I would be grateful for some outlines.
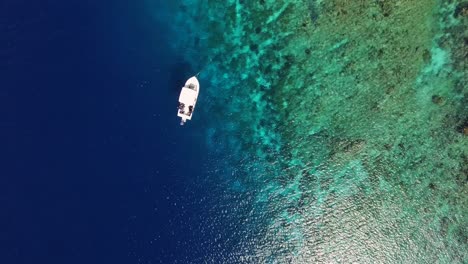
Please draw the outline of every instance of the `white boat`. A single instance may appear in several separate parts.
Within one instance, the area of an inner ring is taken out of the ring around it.
[[[181,125],[183,125],[187,120],[191,120],[199,92],[199,83],[196,77],[194,76],[187,80],[185,84],[182,88],[179,98],[178,117],[181,117]]]

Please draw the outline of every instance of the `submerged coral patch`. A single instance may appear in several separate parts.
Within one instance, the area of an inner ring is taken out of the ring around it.
[[[376,0],[350,1],[346,0],[304,1],[209,1],[184,1],[185,11],[174,25],[190,39],[197,39],[196,54],[188,51],[185,55],[195,68],[204,68],[199,77],[207,88],[202,97],[206,119],[207,143],[214,150],[213,166],[224,172],[221,179],[231,183],[231,191],[252,199],[250,214],[244,217],[252,223],[230,252],[221,253],[233,263],[318,263],[326,262],[389,263],[462,263],[467,261],[466,225],[468,217],[467,173],[468,131],[466,46],[466,6],[463,1],[398,1]],[[173,44],[179,50],[195,50],[191,40]]]

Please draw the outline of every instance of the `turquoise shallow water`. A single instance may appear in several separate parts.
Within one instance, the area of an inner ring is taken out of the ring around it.
[[[227,263],[467,263],[467,118],[466,97],[467,69],[466,65],[468,9],[462,1],[267,1],[250,2],[235,0],[225,2],[207,1],[175,1],[163,7],[173,16],[161,18],[158,11],[154,11],[155,19],[173,21],[167,25],[173,30],[173,49],[190,64],[194,72],[200,71],[201,97],[192,125],[201,129],[211,153],[206,164],[206,176],[198,182],[216,182],[212,196],[206,198],[206,212],[200,212],[206,224],[193,229],[213,238],[208,240],[204,257],[192,262]],[[210,211],[222,212],[214,216]]]

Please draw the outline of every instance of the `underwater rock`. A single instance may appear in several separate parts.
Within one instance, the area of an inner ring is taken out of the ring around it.
[[[468,2],[461,2],[463,3],[459,3],[455,9],[454,13],[454,17],[460,17],[458,16],[468,17]]]
[[[457,132],[461,133],[466,136],[467,134],[468,136],[468,118],[466,118],[466,119],[459,123],[456,127],[456,131],[459,131]]]
[[[249,45],[249,49],[253,52],[257,53],[259,50],[258,44],[253,43]]]
[[[467,156],[462,154],[462,159],[464,162],[461,167],[456,180],[457,184],[461,187],[464,187],[468,182],[468,160]]]
[[[425,49],[422,54],[423,56],[423,60],[425,64],[429,64],[431,62],[432,58],[430,51],[427,49]]]
[[[311,19],[312,23],[316,23],[319,17],[319,13],[317,9],[315,1],[313,1],[309,0],[309,2],[308,6],[310,21]]]
[[[432,102],[435,104],[439,105],[443,105],[445,103],[445,99],[442,97],[438,95],[433,95],[432,98]]]
[[[449,222],[450,222],[449,218],[444,216],[444,217],[441,218],[440,223],[440,229],[441,235],[445,237],[447,235],[447,231],[449,227]]]
[[[390,16],[392,12],[392,8],[391,3],[394,1],[382,0],[378,0],[377,3],[383,16],[386,17]]]

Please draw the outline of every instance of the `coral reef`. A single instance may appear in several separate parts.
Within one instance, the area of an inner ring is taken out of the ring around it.
[[[222,1],[183,1],[175,27],[188,37],[184,41],[174,42],[174,49],[186,51],[186,58],[197,57],[191,63],[204,69],[200,77],[211,86],[205,93],[205,111],[213,117],[207,124],[207,141],[217,155],[231,153],[221,165],[235,184],[236,190],[255,192],[258,215],[266,226],[245,240],[252,248],[242,260],[268,263],[354,262],[463,263],[468,261],[467,226],[468,186],[468,112],[467,105],[468,2],[443,0],[371,0],[279,1],[275,0],[245,1],[238,0]]]

